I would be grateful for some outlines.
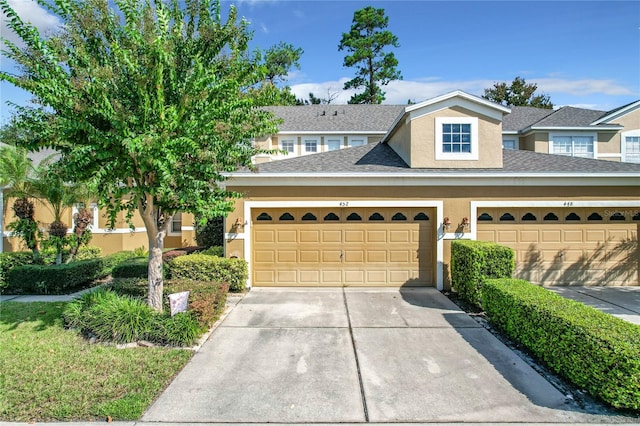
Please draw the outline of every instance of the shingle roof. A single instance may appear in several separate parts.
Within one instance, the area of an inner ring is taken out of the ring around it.
[[[346,133],[355,132],[365,132],[386,133],[396,118],[405,108],[401,105],[365,105],[361,104],[353,105],[339,105],[326,104],[322,105],[286,106],[277,106],[265,107],[265,110],[272,112],[276,116],[284,120],[279,130],[283,132],[342,132]]]
[[[554,113],[554,111],[550,109],[546,109],[531,107],[524,107],[516,106],[511,108],[511,113],[504,116],[503,121],[503,131],[519,131],[532,125],[547,116]]]
[[[589,126],[606,112],[604,111],[593,110],[566,106],[559,109],[535,123],[534,127],[582,127]]]
[[[375,143],[363,146],[287,159],[259,164],[255,173],[263,174],[278,173],[323,173],[328,175],[336,173],[437,173],[449,175],[459,173],[556,173],[560,175],[568,173],[638,173],[640,183],[640,164],[627,163],[581,158],[514,150],[503,150],[503,168],[483,169],[455,168],[446,169],[430,168],[410,168],[388,144]]]

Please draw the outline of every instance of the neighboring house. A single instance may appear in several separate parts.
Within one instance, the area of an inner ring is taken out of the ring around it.
[[[502,140],[504,149],[516,149],[546,153],[636,163],[640,163],[640,100],[608,112],[570,107],[564,107],[554,110],[529,107],[513,107],[504,117],[502,124]],[[288,154],[261,155],[254,159],[258,163],[355,146],[380,141],[405,107],[396,105],[328,105],[273,107],[266,108],[283,120],[279,133],[257,142],[260,147],[267,149],[278,149]]]
[[[307,136],[314,136],[318,154],[258,163],[255,170],[232,173],[226,187],[245,194],[227,219],[226,255],[248,260],[251,286],[434,286],[440,289],[449,286],[451,240],[461,239],[494,241],[514,248],[516,255],[516,276],[547,285],[639,285],[640,164],[548,155],[570,146],[573,154],[589,152],[589,140],[579,138],[593,136],[593,157],[602,158],[604,153],[613,154],[615,145],[634,144],[637,130],[638,102],[608,113],[563,108],[557,111],[505,107],[458,90],[418,104],[401,107],[377,105],[274,107],[273,111],[284,119],[281,132],[260,142],[265,148],[288,147],[281,142],[291,137],[294,154],[305,153]],[[369,144],[340,150],[329,149],[328,141],[337,136],[344,149],[352,136],[366,136]],[[501,147],[508,136],[517,140],[515,150]],[[568,127],[566,117],[583,118]],[[608,160],[623,159],[605,155]],[[340,123],[348,120],[351,128]]]

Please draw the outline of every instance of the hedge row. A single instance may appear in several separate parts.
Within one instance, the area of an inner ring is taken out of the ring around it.
[[[515,260],[514,252],[511,248],[490,242],[467,240],[454,240],[451,245],[451,268],[452,286],[464,300],[476,306],[481,308],[481,289],[483,284],[487,279],[496,278],[511,278],[514,270]]]
[[[622,320],[580,303],[562,297],[550,291],[523,280],[511,279],[485,280],[482,287],[482,306],[493,323],[515,341],[523,345],[556,372],[590,393],[615,407],[640,410],[640,326]]]
[[[8,271],[7,278],[7,292],[11,293],[50,294],[65,294],[83,287],[95,280],[103,276],[104,264],[103,258],[97,259],[90,259],[59,265],[30,265],[18,266]]]
[[[235,292],[240,292],[245,290],[248,277],[248,269],[246,261],[242,259],[236,259],[222,258],[201,254],[192,254],[194,255],[177,257],[172,261],[171,274],[171,279],[189,279],[199,281],[225,282],[229,284],[230,291]]]
[[[148,257],[136,257],[134,258],[126,259],[118,264],[114,267],[111,274],[113,278],[148,278]]]

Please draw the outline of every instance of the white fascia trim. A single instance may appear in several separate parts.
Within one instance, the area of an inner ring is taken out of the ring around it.
[[[632,103],[623,108],[612,113],[604,116],[597,120],[592,123],[592,125],[596,125],[618,118],[627,114],[640,107],[640,100]]]
[[[355,173],[328,174],[324,173],[277,173],[246,175],[230,175],[225,187],[278,186],[305,186],[309,187],[340,186],[441,186],[549,186],[553,187],[576,186],[639,186],[640,173],[612,173],[544,173],[532,174],[510,173],[459,174],[455,176],[450,176],[434,173],[425,174],[397,173],[382,174],[373,173],[369,174]]]
[[[520,133],[520,132],[515,130],[512,130],[508,131],[502,131],[502,134],[505,135],[519,135]]]
[[[427,100],[414,105],[409,106],[405,108],[405,112],[411,112],[422,108],[449,100],[453,98],[461,98],[466,101],[481,105],[488,108],[501,111],[506,114],[510,113],[511,109],[483,98],[475,96],[459,90],[456,90]]]
[[[540,131],[562,131],[566,132],[579,131],[603,132],[610,131],[614,132],[615,131],[624,130],[623,126],[616,125],[614,126],[612,125],[605,128],[601,128],[592,126],[571,127],[553,126],[540,126],[542,127],[534,126],[530,127],[524,130],[523,133],[529,130]]]
[[[95,229],[91,229],[92,234],[119,234],[136,233],[140,232],[141,233],[146,232],[146,227],[136,227],[132,230],[131,228],[121,228],[111,229],[105,228]]]
[[[409,112],[409,120],[414,120],[433,113],[452,107],[461,107],[474,112],[491,118],[500,121],[503,119],[503,115],[510,112],[510,109],[502,107],[498,108],[495,107],[496,104],[489,102],[490,106],[484,103],[479,103],[472,100],[455,98],[450,98],[442,101],[442,102],[425,105],[421,108],[411,108]]]
[[[244,216],[246,223],[244,229],[244,258],[248,265],[249,275],[247,282],[247,287],[251,288],[252,283],[251,273],[252,269],[251,258],[251,238],[247,238],[251,233],[251,210],[259,208],[305,208],[303,207],[314,208],[333,207],[338,208],[353,207],[357,208],[376,207],[430,207],[436,209],[436,223],[441,224],[443,220],[443,201],[433,200],[400,200],[396,201],[388,200],[371,200],[365,201],[353,200],[338,200],[334,201],[244,201]],[[443,290],[443,271],[444,249],[443,239],[438,229],[438,237],[436,243],[436,286],[438,290]]]
[[[519,208],[524,207],[537,208],[541,207],[556,208],[581,208],[585,207],[602,208],[640,208],[640,201],[621,200],[621,201],[600,200],[578,201],[569,200],[561,201],[553,201],[551,200],[547,201],[470,201],[470,212],[471,216],[470,220],[471,232],[469,233],[470,239],[477,240],[477,220],[479,208],[491,208],[500,207]]]

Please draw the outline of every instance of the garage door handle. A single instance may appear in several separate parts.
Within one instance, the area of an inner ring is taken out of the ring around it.
[[[341,261],[343,259],[344,253],[341,251],[339,258]]]

